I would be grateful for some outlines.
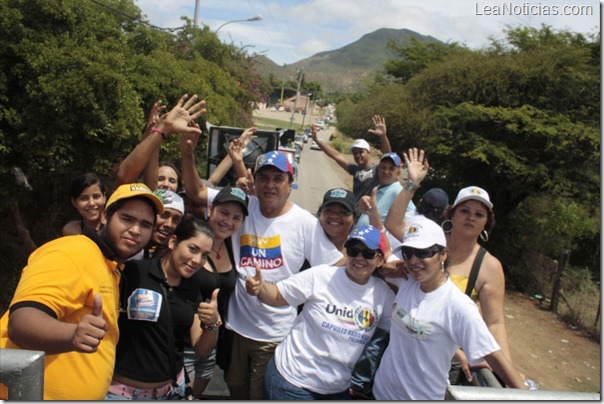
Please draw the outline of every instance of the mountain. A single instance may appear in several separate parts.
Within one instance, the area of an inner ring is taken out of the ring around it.
[[[346,93],[353,93],[363,89],[365,79],[369,78],[382,69],[385,62],[395,57],[394,53],[387,48],[387,44],[392,40],[401,45],[405,45],[410,42],[410,38],[414,37],[421,41],[439,41],[431,36],[425,36],[407,29],[393,29],[383,28],[365,35],[358,40],[350,44],[336,50],[321,52],[285,67],[277,65],[265,56],[256,56],[256,68],[261,76],[267,77],[271,74],[278,78],[285,77],[285,80],[295,80],[295,71],[300,70],[304,71],[306,81],[316,81],[320,82],[325,93],[341,92]]]

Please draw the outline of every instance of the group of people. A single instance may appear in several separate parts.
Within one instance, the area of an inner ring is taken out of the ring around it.
[[[451,207],[445,191],[434,187],[423,195],[416,208],[411,200],[430,168],[422,150],[411,149],[404,155],[407,181],[401,185],[402,157],[391,151],[384,118],[374,115],[371,133],[379,138],[382,154],[378,164],[371,164],[371,147],[365,139],[356,139],[351,148],[354,164],[311,132],[319,147],[353,177],[353,189],[328,189],[315,216],[288,199],[295,188],[294,170],[286,156],[277,150],[260,155],[252,172],[243,164],[243,149],[257,128],[250,128],[229,144],[227,156],[208,180],[201,180],[194,161],[201,130],[195,120],[205,113],[205,102],[184,95],[168,113],[160,100],[153,105],[141,143],[121,162],[110,197],[98,176],[88,173],[74,180],[68,195],[82,219],[65,224],[62,237],[43,245],[30,256],[9,309],[1,320],[0,346],[46,351],[44,399],[169,399],[202,396],[217,364],[223,368],[231,399],[349,399],[359,368],[370,362],[369,391],[376,399],[444,399],[453,357],[466,378],[471,379],[470,366],[490,366],[509,387],[526,388],[521,374],[511,364],[503,313],[504,279],[501,264],[477,242],[487,240],[494,224],[493,206],[486,191],[476,186],[462,189]],[[159,160],[161,143],[177,133],[180,137],[181,168]],[[214,187],[232,166],[239,178],[236,186]],[[380,355],[368,354],[367,350],[379,337]],[[477,275],[471,275],[473,263],[486,252],[477,265]]]

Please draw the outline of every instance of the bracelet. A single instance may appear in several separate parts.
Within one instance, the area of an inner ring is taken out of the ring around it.
[[[155,132],[160,134],[164,142],[165,141],[167,140],[167,137],[163,131],[155,127],[151,129],[151,132]]]
[[[220,318],[219,318],[217,322],[213,324],[208,325],[204,324],[201,324],[201,328],[204,330],[213,331],[218,329],[222,324],[222,322]]]
[[[419,185],[416,184],[410,180],[407,180],[407,181],[403,187],[403,189],[413,193],[418,189],[419,189]]]

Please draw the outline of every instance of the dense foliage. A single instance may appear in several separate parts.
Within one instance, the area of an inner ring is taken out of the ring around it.
[[[600,279],[600,35],[587,36],[544,26],[539,29],[522,27],[506,29],[505,40],[491,42],[490,46],[480,50],[472,50],[457,44],[444,44],[415,41],[409,46],[392,46],[400,56],[385,66],[389,76],[377,79],[368,95],[357,101],[348,100],[338,104],[337,113],[340,130],[355,136],[364,136],[374,113],[385,115],[392,148],[400,153],[414,146],[425,149],[433,170],[425,189],[438,185],[448,192],[452,202],[460,188],[470,185],[481,186],[489,192],[495,206],[497,225],[488,247],[502,262],[511,275],[508,279],[517,287],[522,287],[537,254],[546,254],[557,259],[563,250],[570,249],[573,265],[590,267],[594,278]]]
[[[103,177],[110,190],[117,165],[138,143],[149,109],[158,98],[170,106],[184,93],[196,94],[207,101],[207,121],[220,125],[243,126],[251,124],[252,103],[263,100],[267,87],[254,72],[252,58],[242,49],[222,44],[212,31],[193,27],[191,21],[184,19],[183,28],[174,33],[157,30],[126,16],[141,19],[141,13],[132,0],[104,0],[120,14],[89,0],[7,0],[0,3],[0,144],[2,188],[0,192],[0,213],[3,217],[4,231],[0,239],[0,258],[9,268],[2,268],[5,279],[16,276],[33,247],[59,235],[61,226],[75,214],[68,201],[67,190],[72,178],[87,171],[94,171]],[[164,145],[161,158],[180,164],[176,140]],[[13,172],[17,167],[26,175],[32,190],[18,184]],[[200,154],[204,153],[202,140]]]

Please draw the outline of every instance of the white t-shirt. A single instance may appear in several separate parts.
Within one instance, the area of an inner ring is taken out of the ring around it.
[[[255,261],[261,262],[263,280],[275,283],[299,272],[306,258],[314,266],[324,264],[333,265],[341,259],[342,255],[327,237],[317,218],[307,211],[294,204],[288,212],[275,218],[265,218],[260,211],[258,198],[251,196],[249,200],[248,210],[249,214],[240,228],[232,237],[234,259],[237,264],[238,278],[235,289],[230,298],[226,327],[245,337],[258,341],[273,342],[280,342],[290,331],[298,310],[293,307],[274,307],[263,304],[255,297],[246,293],[245,284],[247,277],[255,275]]]
[[[499,350],[499,346],[489,331],[480,314],[476,304],[449,280],[435,291],[428,293],[421,291],[419,283],[411,279],[402,283],[396,297],[395,305],[393,309],[389,343],[376,373],[373,389],[373,394],[377,400],[442,400],[445,396],[451,359],[459,345],[467,353],[470,366],[477,364],[487,355]]]
[[[377,326],[389,331],[394,294],[388,285],[380,279],[372,276],[365,285],[354,283],[346,274],[346,268],[323,265],[308,269],[276,284],[285,301],[293,307],[304,304],[303,312],[297,317],[293,328],[284,340],[277,346],[274,357],[276,366],[281,375],[293,385],[321,394],[332,394],[347,390],[350,383],[352,369]]]

